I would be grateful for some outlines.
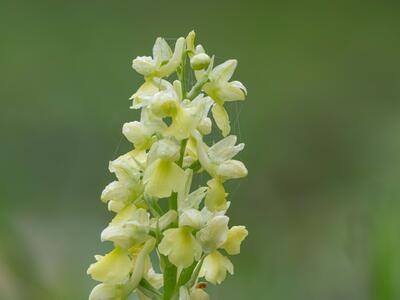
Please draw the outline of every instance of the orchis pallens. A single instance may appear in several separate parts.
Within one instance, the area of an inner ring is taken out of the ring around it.
[[[229,218],[226,213],[230,205],[224,184],[227,180],[247,176],[247,170],[243,163],[232,158],[244,148],[244,143],[238,144],[236,136],[230,134],[229,116],[224,106],[225,102],[244,100],[246,93],[244,85],[238,81],[230,81],[237,64],[237,60],[229,60],[214,67],[214,57],[210,57],[201,45],[195,45],[195,34],[192,30],[186,38],[182,37],[176,40],[174,52],[163,38],[156,38],[152,56],[139,56],[133,60],[132,68],[144,77],[144,82],[132,96],[132,109],[141,109],[140,121],[134,121],[123,124],[122,133],[133,146],[132,150],[109,163],[109,170],[118,178],[105,187],[100,198],[115,215],[101,234],[101,241],[112,241],[114,249],[103,256],[95,256],[96,260],[87,271],[93,279],[100,282],[91,292],[89,300],[119,300],[128,298],[132,293],[137,293],[140,299],[178,300],[209,300],[204,280],[213,284],[219,284],[225,279],[227,272],[233,275],[233,265],[227,255],[239,255],[241,243],[249,233],[244,226],[228,226]],[[210,110],[216,125],[224,137],[212,146],[206,144],[202,138],[212,132],[212,120],[208,117]],[[192,190],[192,180],[205,171],[210,177],[205,185]],[[189,88],[187,80],[190,71],[197,81]],[[171,82],[164,79],[175,73],[178,79]]]

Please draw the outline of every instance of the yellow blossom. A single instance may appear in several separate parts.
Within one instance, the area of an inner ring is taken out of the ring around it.
[[[226,273],[228,272],[233,275],[234,270],[233,265],[227,257],[222,255],[219,251],[216,250],[211,253],[205,257],[200,273],[200,277],[205,277],[206,280],[214,284],[220,284],[226,277]]]
[[[96,256],[97,262],[93,264],[88,268],[87,273],[91,275],[94,280],[111,284],[119,284],[124,283],[128,279],[129,273],[131,269],[131,261],[126,251],[125,251],[118,247],[117,246],[114,250],[104,256]]]
[[[200,244],[197,241],[193,236],[190,229],[186,227],[181,227],[179,228],[168,229],[164,232],[164,236],[158,248],[161,254],[166,255],[171,262],[178,267],[182,267],[184,268],[188,267],[192,264],[194,260],[199,260],[202,252]]]

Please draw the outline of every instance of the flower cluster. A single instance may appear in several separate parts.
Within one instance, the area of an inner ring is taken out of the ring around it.
[[[177,39],[173,52],[164,38],[157,38],[153,47],[153,56],[139,56],[133,60],[132,68],[144,77],[144,82],[132,96],[132,109],[141,109],[140,121],[127,122],[123,126],[122,131],[127,140],[133,144],[133,150],[110,162],[109,169],[118,178],[105,187],[100,198],[115,215],[113,219],[101,234],[101,240],[113,242],[114,250],[103,256],[95,256],[96,260],[87,271],[93,279],[100,282],[91,292],[89,300],[116,300],[125,299],[134,292],[142,299],[165,299],[199,300],[210,299],[205,291],[206,283],[198,281],[203,279],[211,284],[219,284],[225,279],[227,272],[233,275],[233,265],[227,255],[239,255],[241,243],[249,233],[244,226],[229,226],[229,217],[225,215],[230,205],[224,184],[227,180],[247,176],[247,170],[243,163],[232,158],[244,148],[244,144],[237,144],[237,137],[230,134],[230,124],[225,102],[244,100],[246,93],[244,85],[238,81],[230,81],[237,64],[237,60],[229,60],[214,67],[214,57],[210,57],[201,45],[195,45],[195,34],[192,30],[187,37]],[[215,124],[221,131],[223,138],[211,146],[205,144],[204,137],[212,132],[212,121],[209,115],[210,110]],[[204,172],[208,173],[210,179],[202,186],[192,190],[192,180]],[[189,73],[197,80],[190,88],[187,80]],[[177,74],[177,79],[170,83],[165,78]]]

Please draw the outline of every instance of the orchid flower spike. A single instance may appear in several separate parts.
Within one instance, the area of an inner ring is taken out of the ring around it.
[[[196,43],[195,34],[193,30],[187,37],[179,37],[172,48],[164,38],[157,38],[153,47],[152,56],[137,56],[132,63],[132,68],[144,78],[144,82],[131,97],[131,109],[140,110],[140,119],[127,121],[122,127],[122,132],[133,148],[109,163],[109,170],[117,177],[101,192],[101,199],[114,215],[101,234],[101,241],[112,243],[113,249],[104,255],[97,255],[86,272],[100,284],[95,286],[89,296],[89,300],[124,300],[134,293],[142,300],[156,299],[161,300],[209,300],[210,296],[205,289],[208,283],[220,284],[235,270],[230,256],[240,254],[242,243],[249,233],[245,226],[230,226],[227,212],[231,202],[224,185],[226,181],[245,177],[249,171],[242,162],[233,158],[244,149],[244,143],[237,143],[236,135],[230,135],[229,117],[225,107],[230,102],[244,100],[247,92],[242,82],[231,80],[238,61],[230,59],[214,67],[215,56],[208,54],[202,45]],[[220,140],[209,146],[204,140],[205,136],[213,132],[214,123],[222,134]],[[205,186],[192,188],[192,180],[203,173],[209,177]],[[186,79],[190,72],[197,81],[191,87]],[[175,74],[174,81],[167,80]]]

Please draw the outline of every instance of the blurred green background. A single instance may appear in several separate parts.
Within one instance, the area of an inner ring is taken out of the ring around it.
[[[130,145],[122,138],[121,127],[124,122],[137,119],[137,113],[129,109],[129,98],[142,80],[129,66],[136,55],[149,55],[155,38],[161,36],[174,39],[195,29],[200,43],[221,62],[229,58],[238,58],[239,65],[234,78],[243,82],[250,91],[246,102],[230,105],[234,131],[247,146],[239,158],[247,164],[250,174],[246,179],[230,183],[231,224],[246,224],[251,232],[239,256],[233,257],[236,274],[229,277],[222,286],[208,288],[213,299],[335,300],[400,299],[400,101],[400,6],[398,1],[147,1],[42,1],[0,0],[0,132],[0,299],[64,300],[85,299],[95,283],[85,273],[94,255],[106,252],[111,246],[100,242],[100,233],[112,216],[98,198],[102,189],[112,178],[107,169],[108,161],[125,152]]]

